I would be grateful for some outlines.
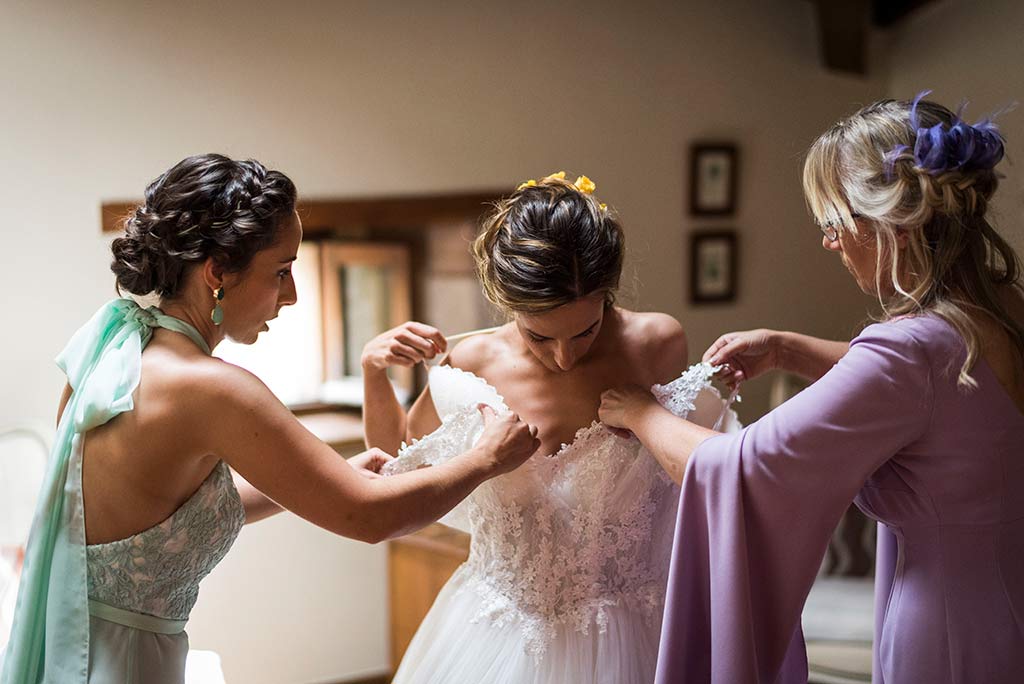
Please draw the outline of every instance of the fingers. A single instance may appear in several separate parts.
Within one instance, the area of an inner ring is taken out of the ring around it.
[[[447,350],[447,341],[438,329],[421,323],[410,321],[379,335],[364,347],[364,367],[368,364],[373,368],[382,370],[389,366],[412,367],[423,360],[433,358]]]
[[[720,365],[728,360],[732,360],[737,356],[746,351],[749,346],[747,339],[741,336],[737,336],[727,341],[716,350],[709,358],[708,363],[715,365]]]
[[[390,461],[395,460],[395,457],[379,449],[375,448],[371,458],[376,465],[382,466]]]
[[[421,354],[415,350],[407,347],[402,347],[396,346],[390,350],[386,358],[387,365],[396,365],[406,367],[413,367],[423,358]]]
[[[480,402],[476,407],[483,417],[485,426],[486,427],[496,418],[496,414],[493,408],[488,405]]]
[[[413,321],[411,321],[406,324],[407,329],[419,337],[430,341],[438,352],[442,353],[447,351],[448,347],[447,341],[443,334],[435,327]]]
[[[728,333],[721,336],[705,351],[702,357],[702,361],[708,363],[714,363],[710,360],[717,356],[719,351],[733,338],[733,333]]]
[[[432,339],[415,334],[406,330],[403,330],[395,334],[394,340],[400,343],[410,350],[417,352],[422,358],[433,358],[439,352],[439,348]]]

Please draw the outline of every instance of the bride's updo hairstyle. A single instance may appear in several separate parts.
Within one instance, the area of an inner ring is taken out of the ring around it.
[[[138,295],[154,293],[168,300],[177,296],[189,268],[213,256],[230,272],[241,272],[248,266],[256,253],[274,244],[278,225],[295,211],[296,188],[288,177],[253,160],[237,161],[218,154],[206,154],[186,158],[158,177],[146,189],[144,202],[124,221],[125,236],[112,242],[113,261],[111,266],[119,290]]]
[[[594,184],[583,175],[575,183],[565,180],[565,172],[559,172],[538,181],[526,181],[512,195],[497,202],[472,246],[476,267],[486,298],[507,313],[543,313],[596,292],[604,292],[607,306],[613,304],[621,273],[624,253],[624,236],[620,224],[610,211],[593,196]]]
[[[940,104],[923,99],[927,91],[913,100],[881,100],[836,123],[812,144],[804,164],[803,183],[807,203],[817,222],[857,236],[858,228],[853,215],[864,217],[867,230],[873,233],[879,257],[874,282],[886,318],[929,311],[948,321],[964,338],[968,358],[959,371],[958,384],[963,388],[977,387],[970,373],[980,353],[980,332],[971,315],[986,312],[1005,328],[1024,360],[1024,329],[1006,311],[1002,290],[1008,287],[1020,289],[1020,261],[1009,244],[993,229],[986,214],[999,180],[995,167],[1004,155],[1003,139],[994,123],[987,119],[971,125]],[[897,249],[897,239],[902,234],[908,240],[905,249]]]

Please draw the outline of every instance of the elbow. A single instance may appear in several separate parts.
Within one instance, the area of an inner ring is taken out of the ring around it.
[[[372,505],[364,508],[362,515],[358,516],[359,523],[346,535],[361,542],[372,545],[376,545],[402,534],[399,522],[383,511],[377,510]]]
[[[341,525],[332,530],[341,536],[366,544],[375,545],[387,539],[388,535],[385,526],[375,523],[372,516],[359,516],[353,518],[349,518]]]
[[[364,533],[361,541],[371,545],[376,545],[393,539],[402,536],[409,531],[403,526],[393,525],[387,527],[379,526]]]

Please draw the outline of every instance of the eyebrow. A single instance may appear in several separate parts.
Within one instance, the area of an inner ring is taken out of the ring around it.
[[[283,263],[289,263],[295,261],[297,258],[297,256],[292,256],[281,260],[280,261],[279,263],[285,264]]]
[[[572,337],[579,337],[593,330],[597,326],[600,321],[599,320],[593,322],[588,328],[577,334]],[[539,334],[528,328],[526,328],[527,332],[533,336],[544,340],[553,339],[549,337]]]

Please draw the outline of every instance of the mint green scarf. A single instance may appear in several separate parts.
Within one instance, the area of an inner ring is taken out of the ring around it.
[[[73,337],[57,359],[73,391],[61,417],[31,529],[10,639],[3,662],[0,684],[78,684],[88,681],[89,633],[85,527],[79,442],[86,432],[133,408],[132,395],[139,383],[142,353],[157,326],[187,335],[208,355],[211,349],[195,328],[152,307],[143,310],[132,300],[116,299],[103,306]]]

